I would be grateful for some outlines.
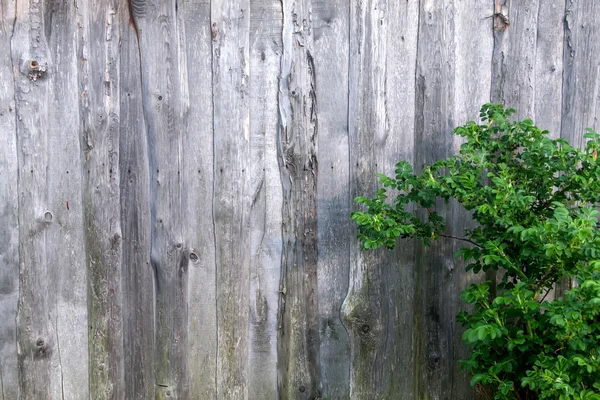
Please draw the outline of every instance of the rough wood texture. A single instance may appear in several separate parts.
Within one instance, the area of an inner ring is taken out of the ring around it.
[[[367,193],[372,195],[377,186],[376,174],[389,153],[386,144],[387,109],[386,104],[386,57],[389,44],[387,40],[387,2],[373,1],[353,1],[350,8],[350,31],[357,33],[350,38],[349,95],[349,116],[361,114],[362,118],[349,118],[350,193],[352,198]],[[392,256],[383,252],[361,252],[357,240],[353,238],[350,242],[350,278],[348,292],[342,307],[342,317],[350,338],[350,398],[362,399],[378,398],[382,395],[384,376],[379,366],[384,357],[385,338],[384,301],[384,265]]]
[[[268,399],[277,397],[277,330],[280,269],[282,246],[281,230],[282,226],[282,214],[278,210],[282,209],[282,190],[277,157],[277,143],[275,134],[278,128],[278,112],[277,103],[269,100],[277,97],[280,62],[282,47],[281,33],[282,25],[282,4],[276,1],[253,1],[250,10],[250,51],[249,70],[250,124],[251,188],[252,200],[250,212],[251,236],[251,254],[249,290],[250,323],[249,328],[249,350],[248,399]]]
[[[550,135],[555,138],[561,135],[561,119],[556,117],[561,115],[562,99],[563,51],[564,29],[561,29],[564,22],[565,2],[561,0],[540,0],[537,24],[536,54],[534,75],[535,79],[534,89],[535,93],[534,112],[532,116],[539,127],[550,131]]]
[[[125,383],[125,399],[145,400],[154,398],[156,384],[154,362],[155,337],[154,332],[154,274],[150,262],[150,205],[148,149],[147,130],[143,111],[139,44],[136,30],[130,19],[129,10],[126,4],[121,4],[119,16],[121,30],[120,89],[119,169],[120,173],[120,199],[123,243],[122,250],[123,335]]]
[[[534,109],[535,91],[535,74],[537,30],[537,21],[540,4],[540,0],[529,1],[525,3],[514,0],[494,0],[493,20],[494,26],[494,50],[492,62],[492,82],[491,101],[506,104],[516,109],[518,118],[532,117]]]
[[[309,0],[283,1],[283,49],[279,93],[278,157],[283,193],[283,247],[282,251],[278,333],[280,378],[279,385],[279,395],[283,398],[313,399],[320,396],[321,389],[319,364],[317,262],[317,211],[316,196],[318,167],[317,163],[318,107],[316,97],[317,86],[313,50],[313,31]]]
[[[119,79],[119,48],[120,32],[119,5],[117,1],[111,1],[104,4],[82,2],[79,8],[81,25],[78,56],[80,61],[79,78],[83,165],[83,206],[85,227],[83,234],[85,243],[88,284],[88,310],[90,370],[90,397],[95,398],[123,398],[125,392],[123,338],[123,322],[121,313],[122,295],[122,243],[120,195],[119,144],[120,102]]]
[[[0,320],[2,324],[0,328],[0,396],[1,400],[16,399],[19,391],[17,363],[16,319],[19,291],[19,237],[17,180],[18,172],[14,82],[12,61],[10,55],[11,37],[15,20],[16,5],[14,0],[1,0],[0,5],[0,54],[9,55],[0,59],[0,245]]]
[[[81,160],[80,156],[77,70],[76,51],[77,33],[74,4],[51,1],[18,2],[16,18],[11,44],[17,118],[19,221],[20,288],[17,324],[20,394],[24,398],[88,398],[87,292],[81,196]]]
[[[176,1],[150,2],[143,0],[132,0],[131,7],[139,41],[140,51],[143,105],[148,147],[150,212],[150,263],[154,273],[155,359],[156,399],[168,398],[185,399],[189,397],[187,318],[188,314],[188,269],[190,262],[189,244],[184,235],[184,217],[182,211],[182,202],[184,187],[181,174],[183,161],[182,118],[186,110],[185,81],[185,62],[181,53]]]
[[[400,241],[396,252],[361,252],[349,217],[355,196],[372,194],[378,187],[376,172],[392,174],[397,160],[409,160],[417,168],[456,152],[461,141],[449,135],[454,126],[478,117],[478,107],[490,99],[517,108],[519,117],[532,117],[540,126],[581,146],[584,128],[599,126],[600,5],[591,1],[435,0],[92,0],[0,0],[0,320],[0,399],[319,399],[470,399],[476,397],[455,361],[467,355],[454,315],[464,307],[457,294],[474,279],[452,255],[462,244],[446,238],[427,250],[415,241]],[[467,214],[453,203],[438,206],[449,222],[448,234],[459,236],[470,223]]]
[[[584,145],[583,133],[586,128],[600,129],[598,120],[600,77],[600,62],[597,55],[600,51],[600,29],[596,22],[600,14],[600,5],[596,2],[582,2],[567,0],[564,15],[563,73],[562,90],[561,136],[576,146]]]
[[[248,399],[248,382],[249,366],[248,362],[249,298],[248,288],[251,254],[250,225],[250,209],[252,197],[250,185],[250,142],[248,81],[249,71],[249,0],[212,0],[211,5],[211,34],[212,40],[214,164],[213,214],[214,222],[216,268],[217,346],[216,374],[218,398]]]
[[[188,352],[190,384],[189,399],[210,399],[216,396],[217,318],[216,310],[215,237],[212,212],[213,170],[213,123],[212,90],[212,61],[210,56],[212,44],[210,21],[210,0],[205,0],[180,2],[178,7],[180,38],[187,62],[179,67],[185,67],[186,72],[182,87],[187,86],[187,91],[182,93],[187,104],[183,119],[183,152],[182,181],[184,186],[182,212],[184,216],[184,235],[189,245],[188,294]]]
[[[323,398],[346,399],[349,395],[349,361],[350,353],[348,333],[341,320],[339,312],[348,288],[349,266],[349,248],[352,235],[350,228],[349,176],[348,121],[347,117],[348,103],[348,65],[349,45],[347,38],[349,27],[349,14],[346,0],[313,0],[313,54],[315,67],[316,99],[318,106],[318,130],[317,143],[321,172],[317,181],[317,203],[318,265],[317,272],[318,292],[318,316],[319,344],[322,393]]]

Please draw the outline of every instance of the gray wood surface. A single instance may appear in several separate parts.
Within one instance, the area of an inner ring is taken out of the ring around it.
[[[185,74],[182,83],[182,95],[186,104],[183,119],[183,154],[182,177],[183,189],[182,208],[185,237],[189,247],[188,292],[188,309],[187,313],[188,345],[187,354],[189,366],[190,391],[189,398],[196,399],[210,399],[216,397],[217,318],[216,307],[215,238],[212,213],[213,201],[213,114],[212,91],[212,58],[210,57],[212,45],[210,17],[210,1],[206,0],[180,2],[178,6],[180,40],[185,51],[182,55],[186,59],[179,64]]]
[[[317,244],[317,184],[318,166],[317,162],[318,106],[316,95],[317,85],[313,51],[313,30],[310,0],[283,1],[283,49],[279,85],[279,114],[280,124],[277,133],[278,159],[283,193],[281,281],[280,288],[278,337],[279,351],[278,360],[280,379],[278,387],[280,398],[310,399],[319,397],[321,388],[320,377],[318,329]]]
[[[189,244],[184,235],[184,217],[182,211],[182,202],[184,187],[182,175],[184,144],[182,139],[183,117],[185,112],[186,100],[182,86],[185,82],[185,65],[182,61],[178,26],[177,5],[175,1],[156,2],[132,1],[133,19],[139,40],[144,118],[146,125],[149,170],[150,222],[150,262],[154,275],[154,288],[155,378],[157,399],[175,398],[182,399],[189,397],[188,359],[187,355],[188,337],[187,323],[188,311],[188,268],[190,263]]]
[[[279,288],[282,247],[281,227],[282,221],[282,189],[277,158],[278,107],[276,102],[269,100],[277,98],[282,46],[281,30],[282,26],[282,3],[267,1],[253,1],[250,8],[249,59],[249,75],[248,79],[250,128],[250,191],[252,198],[250,213],[250,233],[251,255],[249,283],[249,302],[250,314],[248,360],[248,399],[276,398],[277,390],[277,333]]]
[[[84,398],[89,396],[87,301],[87,290],[83,233],[82,187],[78,101],[77,25],[74,2],[39,1],[17,4],[17,14],[11,42],[11,53],[14,76],[18,165],[20,288],[17,321],[20,393],[23,398]]]
[[[419,27],[417,49],[415,116],[415,169],[420,172],[422,167],[450,155],[457,139],[449,135],[457,120],[454,107],[455,89],[458,85],[454,78],[457,68],[454,35],[456,31],[457,7],[446,8],[443,4],[429,0],[424,0],[419,11]],[[452,244],[451,240],[441,239],[427,249],[420,243],[416,243],[415,260],[415,330],[418,334],[415,340],[415,398],[441,398],[445,393],[450,398],[455,365],[453,350],[454,324],[452,310],[453,305],[448,303],[456,298],[455,287],[448,291],[453,279]],[[436,209],[441,216],[450,221],[455,207],[438,202]]]
[[[367,1],[363,2],[352,2],[350,16],[350,32],[357,32],[350,37],[349,92],[349,140],[350,192],[352,198],[367,194],[372,195],[377,188],[376,172],[381,172],[391,158],[397,157],[402,137],[401,132],[390,134],[390,121],[388,116],[395,112],[387,102],[388,88],[392,94],[394,89],[388,87],[388,56],[395,56],[392,48],[398,40],[402,41],[402,33],[406,33],[405,40],[414,40],[409,30],[391,31],[395,23],[389,13],[402,12],[389,2]],[[350,278],[348,292],[342,307],[342,317],[350,338],[350,398],[362,399],[379,398],[388,394],[388,385],[393,381],[402,386],[399,390],[409,396],[413,395],[412,382],[407,382],[400,376],[395,377],[388,375],[387,356],[399,356],[387,346],[387,334],[391,333],[400,342],[400,346],[411,350],[402,354],[399,358],[412,353],[411,321],[412,317],[412,296],[402,306],[402,315],[397,315],[395,307],[389,308],[388,295],[399,296],[397,282],[386,282],[387,274],[403,274],[402,252],[410,253],[411,249],[401,245],[395,255],[383,251],[371,252],[361,252],[357,240],[353,238],[350,242]],[[402,63],[389,77],[396,73],[405,74],[414,79],[414,52],[412,52],[413,62]],[[414,96],[414,88],[408,87],[407,93],[397,93],[412,103]],[[398,332],[399,321],[409,324],[405,332]],[[407,17],[411,10],[413,18],[417,16],[416,9],[405,8]],[[410,112],[403,122],[410,126],[412,122]],[[394,313],[399,319],[388,320],[388,312]]]
[[[518,118],[533,117],[535,94],[535,79],[537,28],[537,20],[540,7],[540,0],[529,1],[525,3],[513,0],[494,0],[493,20],[494,28],[494,46],[492,64],[492,82],[491,101],[506,104],[516,109]]]
[[[600,77],[600,62],[596,55],[600,50],[600,29],[595,22],[600,15],[600,5],[596,2],[586,2],[567,0],[565,5],[564,24],[562,99],[561,126],[561,136],[576,146],[582,146],[584,142],[582,133],[587,128],[600,129],[598,121]]]
[[[12,60],[9,56],[1,58],[0,65],[0,161],[0,209],[0,319],[2,323],[0,329],[0,398],[4,400],[17,398],[19,390],[17,362],[16,319],[19,291],[19,260],[18,189],[17,184],[18,168],[15,108],[15,90]],[[15,20],[16,6],[15,1],[3,0],[0,4],[0,54],[10,55],[11,37]]]
[[[90,372],[90,398],[123,398],[125,394],[122,304],[122,236],[121,225],[119,152],[120,96],[120,75],[119,50],[120,32],[119,5],[116,0],[105,4],[83,2],[78,10],[81,25],[78,54],[80,60],[79,77],[81,132],[81,146],[83,158],[83,186],[84,238],[86,254],[88,293],[88,309]]]
[[[361,252],[350,217],[355,196],[373,194],[378,187],[375,173],[393,174],[396,161],[409,160],[417,168],[458,151],[460,140],[449,135],[454,127],[478,116],[479,105],[490,100],[516,108],[520,117],[531,117],[542,127],[580,147],[585,127],[599,128],[600,6],[591,1],[532,0],[404,1],[380,0],[75,0],[0,0],[0,399],[418,399],[470,399],[476,396],[455,361],[467,355],[454,315],[463,308],[458,293],[474,280],[452,256],[463,244],[444,238],[428,249],[414,241],[400,241],[395,251]],[[438,207],[449,222],[448,234],[459,236],[471,222],[464,210],[452,203]]]
[[[121,30],[120,75],[120,94],[119,165],[121,185],[120,190],[121,221],[123,242],[122,247],[122,284],[123,302],[122,306],[125,385],[125,399],[145,400],[154,398],[156,383],[154,362],[155,358],[154,309],[154,274],[150,261],[150,203],[147,125],[145,121],[142,102],[142,88],[140,74],[140,54],[137,31],[130,18],[129,7],[121,3],[119,15]]]
[[[349,338],[340,316],[340,309],[347,292],[349,273],[349,247],[352,236],[349,217],[351,207],[349,197],[348,96],[348,66],[349,44],[347,38],[349,27],[349,15],[346,0],[313,0],[313,55],[315,67],[316,99],[318,106],[318,129],[317,144],[320,171],[317,182],[317,214],[318,266],[317,271],[318,291],[318,319],[321,380],[323,396],[328,396],[333,399],[349,398],[349,363],[350,356]]]
[[[249,70],[249,27],[250,15],[248,0],[212,0],[211,5],[211,32],[212,42],[214,173],[212,208],[215,238],[217,329],[217,347],[216,374],[218,398],[244,399],[248,397],[249,304],[249,281],[251,254],[250,221],[251,192],[249,102],[248,84]]]

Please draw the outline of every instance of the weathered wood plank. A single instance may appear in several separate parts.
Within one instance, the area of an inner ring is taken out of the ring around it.
[[[300,1],[283,1],[283,48],[279,94],[279,110],[280,126],[278,130],[278,156],[283,192],[283,247],[282,251],[278,341],[280,377],[278,384],[279,396],[290,399],[310,399],[319,397],[321,388],[320,378],[318,324],[317,251],[317,210],[316,197],[318,169],[316,147],[318,128],[315,70],[313,51],[313,38],[310,0]]]
[[[121,312],[122,298],[122,247],[119,154],[120,95],[119,84],[119,49],[120,33],[119,2],[114,0],[92,3],[82,2],[78,7],[81,26],[79,44],[80,71],[79,80],[83,162],[83,204],[85,228],[84,233],[88,283],[88,307],[90,374],[90,397],[99,399],[123,398],[125,393],[123,338],[123,324]]]
[[[145,119],[143,113],[141,79],[140,52],[136,29],[130,19],[129,11],[124,1],[119,9],[121,47],[119,84],[120,112],[119,147],[120,197],[123,244],[122,249],[123,336],[125,381],[125,399],[145,400],[154,398],[156,381],[154,363],[155,357],[154,350],[155,346],[154,325],[155,310],[154,303],[154,273],[150,263],[150,201],[148,147]]]
[[[212,67],[213,75],[214,173],[213,216],[214,220],[217,294],[217,398],[248,399],[248,383],[249,281],[251,253],[250,248],[249,213],[251,201],[250,182],[250,145],[248,80],[249,70],[249,0],[212,0],[211,5]]]
[[[454,126],[455,62],[452,37],[455,33],[454,4],[446,7],[431,0],[421,2],[419,14],[419,28],[417,48],[415,140],[414,158],[416,171],[420,172],[423,166],[449,156],[454,145],[451,133]],[[451,379],[452,345],[452,332],[448,330],[447,320],[454,317],[447,314],[443,303],[449,299],[442,292],[454,269],[451,256],[452,242],[442,239],[426,249],[420,241],[416,245],[415,260],[416,264],[415,279],[415,327],[418,336],[415,341],[415,398],[443,398],[443,385],[447,385]],[[451,206],[438,202],[435,209],[446,221],[451,215]]]
[[[416,88],[415,75],[418,31],[419,7],[418,2],[397,2],[389,1],[383,23],[385,30],[386,49],[385,62],[385,130],[377,133],[380,155],[377,162],[377,171],[391,176],[395,175],[395,164],[401,160],[414,161],[414,153],[415,139],[413,129],[415,121],[415,94]],[[414,396],[416,381],[412,374],[415,358],[413,352],[415,340],[418,336],[415,331],[414,308],[415,274],[414,241],[401,241],[394,252],[386,254],[382,274],[382,301],[385,338],[382,344],[383,348],[380,386],[378,390],[385,398],[410,397]]]
[[[249,63],[250,129],[251,185],[252,201],[250,210],[251,246],[249,301],[250,310],[248,392],[249,399],[277,399],[277,335],[278,305],[282,239],[281,235],[282,219],[282,190],[277,159],[276,133],[278,128],[278,112],[276,99],[278,94],[278,81],[282,48],[281,36],[282,24],[282,3],[268,0],[252,1],[250,9],[250,42]]]
[[[185,399],[189,397],[189,381],[187,361],[187,325],[189,244],[183,234],[184,217],[182,213],[182,199],[183,185],[181,173],[183,152],[182,131],[182,117],[186,111],[183,85],[188,82],[182,78],[181,54],[176,1],[150,2],[143,0],[133,0],[130,4],[139,39],[143,103],[147,137],[150,180],[150,229],[151,239],[150,262],[154,272],[155,294],[155,353],[156,399],[170,398]]]
[[[340,309],[347,292],[349,274],[350,216],[348,125],[349,4],[346,0],[312,0],[315,72],[316,88],[316,101],[318,105],[318,158],[321,169],[317,183],[317,196],[318,267],[317,271],[318,291],[318,312],[319,342],[322,394],[323,398],[340,399],[349,398],[349,363],[350,352],[348,335],[340,316]]]
[[[376,173],[386,158],[385,140],[387,120],[386,115],[386,82],[385,59],[388,49],[386,16],[388,3],[374,0],[364,1],[352,1],[350,7],[350,36],[349,91],[349,108],[350,188],[351,198],[373,194],[377,187]],[[354,237],[350,243],[350,276],[348,293],[342,306],[342,319],[348,331],[350,342],[350,398],[361,399],[380,398],[383,385],[381,362],[385,345],[385,324],[382,303],[384,299],[383,277],[387,254],[383,250],[375,252],[362,252],[358,242]]]
[[[425,165],[455,154],[461,141],[450,134],[454,128],[470,119],[477,119],[479,106],[487,101],[490,88],[492,67],[489,61],[492,57],[491,22],[488,18],[490,10],[488,4],[483,1],[467,4],[457,1],[446,5],[427,0],[421,3],[418,41],[415,140],[415,165],[418,171]],[[415,324],[420,336],[416,341],[416,352],[415,378],[417,382],[416,398],[470,398],[474,395],[468,385],[468,375],[457,366],[458,359],[466,357],[467,352],[461,339],[462,330],[455,321],[456,313],[464,308],[458,296],[473,278],[464,272],[464,265],[453,260],[453,254],[464,244],[450,239],[441,239],[427,249],[419,243],[416,250],[416,263]],[[469,214],[455,203],[445,204],[439,202],[435,208],[447,222],[449,235],[460,237],[468,224]]]
[[[558,118],[554,128],[560,128],[552,137],[560,136],[576,147],[583,147],[585,143],[583,136],[587,128],[599,129],[597,110],[600,106],[599,90],[600,66],[598,59],[600,55],[600,29],[595,25],[600,12],[600,6],[594,2],[579,2],[568,0],[565,5],[562,23],[560,28],[564,28],[562,38],[562,87],[557,89],[554,99],[558,93],[562,94],[562,103],[559,110],[561,118]],[[562,296],[566,290],[571,289],[572,282],[566,278],[556,284],[554,296]]]
[[[212,61],[210,56],[212,45],[209,0],[179,2],[178,24],[184,44],[185,56],[187,73],[182,73],[181,79],[188,88],[186,93],[181,93],[186,104],[184,116],[182,171],[184,189],[182,195],[184,222],[184,235],[189,246],[188,305],[188,358],[190,381],[190,399],[214,399],[216,395],[216,372],[217,342],[215,249],[212,211],[213,191],[213,157]]]
[[[19,258],[18,191],[17,179],[18,171],[16,132],[15,103],[15,89],[11,56],[11,37],[15,20],[16,4],[15,0],[1,0],[0,5],[0,54],[6,55],[0,59],[0,320],[2,324],[0,328],[0,396],[1,400],[18,399],[17,345],[16,340],[16,320],[19,291]]]
[[[19,166],[19,211],[21,275],[17,329],[20,391],[22,398],[88,398],[87,309],[86,299],[87,289],[83,248],[83,220],[81,200],[81,162],[80,155],[76,48],[77,34],[74,4],[55,1],[19,2],[17,6],[17,19],[11,43],[15,77]]]
[[[599,104],[599,82],[600,29],[597,25],[598,16],[600,16],[600,5],[596,2],[582,2],[566,0],[564,25],[565,29],[563,52],[563,69],[561,137],[567,139],[572,145],[580,147],[585,143],[583,136],[586,128],[600,128],[596,115]]]
[[[453,3],[454,22],[453,49],[455,62],[453,96],[452,129],[470,120],[479,121],[479,110],[481,105],[490,101],[490,94],[492,81],[493,31],[493,22],[489,17],[492,4],[486,0],[479,0],[467,3],[458,1]],[[463,329],[456,321],[455,314],[468,308],[458,296],[469,284],[486,280],[485,276],[475,276],[465,271],[465,264],[460,260],[455,260],[454,253],[465,246],[465,241],[452,240],[448,245],[444,263],[436,268],[436,273],[443,277],[442,283],[434,289],[439,293],[440,320],[441,334],[447,337],[448,347],[447,353],[441,356],[445,360],[441,374],[445,378],[438,393],[430,391],[434,398],[467,399],[474,397],[474,391],[469,387],[470,375],[458,366],[457,361],[468,357],[470,352],[462,338]],[[456,203],[450,203],[447,216],[449,234],[456,237],[464,237],[465,229],[472,228],[473,223],[469,213]],[[452,155],[458,153],[462,140],[454,135],[449,150]],[[448,118],[440,114],[437,118]]]
[[[563,63],[564,24],[565,10],[565,2],[561,0],[540,0],[537,22],[536,54],[535,63],[535,84],[534,88],[535,92],[534,115],[530,116],[540,128],[549,130],[552,137],[558,137],[561,133],[562,91]]]
[[[524,2],[508,0],[494,0],[493,20],[494,24],[494,47],[492,63],[492,79],[491,100],[496,103],[501,103],[516,109],[516,118],[531,118],[534,114],[536,58],[537,24],[540,0],[535,0]]]

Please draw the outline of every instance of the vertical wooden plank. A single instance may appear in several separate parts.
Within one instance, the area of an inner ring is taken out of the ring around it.
[[[83,164],[83,205],[85,229],[84,234],[88,280],[88,307],[90,370],[90,397],[95,398],[123,398],[125,394],[123,340],[123,324],[121,312],[122,298],[121,281],[122,242],[120,196],[119,143],[120,106],[119,77],[119,57],[120,25],[118,1],[110,0],[105,2],[79,3],[81,31],[79,47],[80,69],[79,82]]]
[[[390,176],[395,175],[395,164],[402,159],[414,163],[414,153],[415,139],[413,129],[415,122],[415,95],[416,87],[415,76],[418,32],[419,8],[418,2],[401,2],[389,1],[387,7],[387,11],[382,21],[385,28],[386,51],[385,64],[385,131],[377,134],[377,140],[381,145],[379,158],[376,170]],[[383,317],[385,328],[385,336],[382,361],[380,391],[384,398],[393,398],[400,393],[411,399],[415,394],[414,361],[415,339],[419,337],[415,329],[414,293],[415,289],[414,274],[415,276],[414,240],[400,241],[394,253],[387,252],[382,271]]]
[[[217,305],[217,398],[248,399],[248,357],[249,299],[248,295],[250,264],[249,212],[251,203],[250,182],[250,142],[248,93],[249,57],[249,0],[212,0],[211,5],[212,67],[213,72],[214,176],[213,210],[215,241]]]
[[[596,112],[598,108],[599,84],[600,29],[597,25],[597,20],[600,13],[600,5],[596,2],[582,2],[567,0],[565,6],[563,61],[563,87],[561,136],[569,141],[572,145],[581,147],[585,142],[583,136],[586,128],[600,128],[596,119]]]
[[[454,79],[454,92],[451,129],[470,120],[479,121],[479,112],[481,105],[490,101],[490,93],[492,81],[492,58],[494,45],[493,34],[493,22],[489,17],[493,5],[487,0],[477,0],[466,3],[457,1],[453,3],[454,10],[453,51],[455,55]],[[475,276],[465,271],[465,264],[459,260],[454,259],[455,252],[464,247],[466,242],[455,240],[448,242],[448,251],[443,265],[435,273],[442,275],[442,283],[436,289],[440,294],[439,300],[442,334],[447,335],[448,353],[442,354],[440,363],[443,369],[441,375],[446,376],[439,397],[454,399],[472,398],[474,394],[469,384],[471,376],[457,365],[457,360],[469,358],[470,350],[462,339],[463,328],[456,322],[455,315],[468,308],[458,296],[471,283],[485,281],[485,276]],[[461,206],[451,202],[447,216],[448,225],[447,234],[457,237],[464,237],[465,229],[472,228],[473,224],[470,214]],[[453,135],[449,150],[452,155],[459,152],[462,139]],[[448,118],[440,114],[439,118]]]
[[[427,0],[422,2],[420,8],[416,80],[415,167],[419,171],[426,165],[455,154],[461,142],[450,133],[458,125],[477,118],[480,105],[488,101],[491,82],[493,44],[491,38],[490,5],[485,1],[467,3],[453,2],[442,4]],[[471,398],[473,393],[468,384],[469,377],[457,364],[457,360],[467,356],[468,352],[461,338],[462,330],[455,320],[456,314],[464,308],[458,295],[474,278],[464,272],[464,265],[454,260],[453,255],[464,243],[447,238],[442,238],[427,249],[419,242],[416,249],[416,294],[415,327],[419,336],[416,340],[416,353],[415,376],[417,388],[416,397],[437,398]],[[452,236],[462,237],[469,224],[469,215],[456,203],[444,204],[439,201],[435,208],[447,222],[447,233]]]
[[[140,50],[136,29],[130,18],[128,0],[123,0],[119,8],[121,46],[119,87],[120,109],[119,149],[120,199],[123,243],[122,248],[123,337],[125,381],[125,399],[145,400],[154,398],[156,383],[154,363],[155,336],[154,331],[155,310],[154,305],[154,272],[150,263],[150,200],[147,130],[143,110],[142,99]]]
[[[494,0],[494,49],[492,63],[492,81],[491,98],[494,103],[501,103],[516,109],[516,118],[532,118],[534,114],[536,58],[537,24],[540,0],[535,0],[524,2],[512,0]]]
[[[349,267],[349,247],[351,239],[350,218],[348,123],[348,72],[349,50],[349,3],[344,0],[312,0],[313,19],[314,53],[316,89],[316,101],[319,106],[318,135],[319,164],[321,168],[317,183],[317,197],[318,267],[317,271],[319,308],[318,315],[320,364],[323,398],[342,399],[349,398],[349,376],[350,348],[348,335],[340,316],[340,309],[348,289]]]
[[[535,67],[535,97],[534,112],[535,122],[540,128],[549,130],[552,137],[558,137],[561,133],[562,91],[563,63],[563,55],[565,4],[565,0],[540,0],[537,22],[537,31]]]
[[[388,2],[375,0],[362,1],[352,1],[350,7],[349,117],[350,192],[351,198],[373,194],[377,187],[376,174],[386,155],[386,129],[387,121],[385,100],[386,92],[386,59],[388,44],[386,39]],[[383,380],[382,361],[385,344],[385,324],[383,312],[383,276],[387,254],[382,250],[375,252],[362,252],[357,239],[350,241],[350,276],[348,293],[342,306],[342,319],[348,331],[350,342],[350,398],[361,399],[378,399],[382,396]]]
[[[313,32],[310,2],[306,1],[283,1],[283,52],[281,62],[281,75],[279,83],[279,111],[280,125],[278,133],[278,156],[283,192],[283,247],[279,310],[279,322],[278,341],[280,378],[278,383],[279,397],[293,399],[310,399],[319,397],[321,389],[319,363],[317,262],[317,206],[316,201],[317,179],[317,157],[318,113],[316,97],[317,86],[313,50]]]
[[[138,35],[141,57],[142,94],[147,136],[150,186],[150,230],[151,238],[150,263],[154,272],[155,304],[155,361],[156,399],[173,398],[184,399],[189,397],[189,380],[187,362],[187,324],[189,244],[183,235],[182,194],[184,189],[181,175],[183,151],[182,132],[182,117],[185,111],[185,90],[181,87],[186,83],[181,56],[176,1],[150,2],[143,0],[132,0],[131,8]]]
[[[81,172],[76,55],[77,31],[74,4],[54,1],[20,2],[17,8],[17,19],[11,44],[17,94],[16,102],[19,163],[19,207],[21,282],[17,328],[21,396],[25,398],[88,398],[88,362],[87,347],[87,320],[85,259],[83,240],[83,220],[81,200]]]
[[[188,358],[190,381],[190,399],[210,399],[216,397],[216,366],[217,346],[215,249],[212,211],[213,187],[213,144],[212,71],[211,51],[212,47],[210,5],[210,0],[181,1],[178,6],[179,26],[182,35],[187,71],[186,78],[187,93],[183,94],[186,104],[184,118],[182,169],[184,189],[182,195],[184,221],[184,236],[187,240],[189,248],[188,303]]]
[[[252,201],[250,210],[251,248],[249,308],[250,308],[248,393],[249,399],[277,399],[277,319],[282,241],[281,231],[282,223],[282,190],[277,159],[276,135],[278,127],[278,113],[277,104],[279,69],[281,64],[282,42],[282,3],[268,0],[252,1],[250,12],[249,92],[250,100],[250,127],[251,187]]]
[[[413,131],[405,128],[414,126],[415,65],[416,59],[417,25],[412,22],[418,19],[418,3],[373,1],[353,4],[351,14],[351,32],[357,32],[350,39],[350,160],[352,197],[373,193],[377,187],[375,173],[393,173],[395,163],[401,159],[411,161],[413,156]],[[352,346],[351,365],[350,397],[366,399],[397,396],[399,392],[408,398],[413,397],[415,382],[413,375],[413,285],[414,251],[412,242],[401,242],[395,252],[380,251],[360,253],[358,244],[355,239],[351,246],[351,268],[350,289],[342,310]]]
[[[594,2],[579,2],[568,0],[565,3],[563,24],[564,30],[562,49],[562,62],[563,66],[562,79],[562,96],[560,130],[560,137],[565,139],[572,145],[576,147],[582,147],[586,144],[583,136],[586,128],[600,129],[597,112],[600,108],[599,88],[600,68],[600,30],[597,26],[597,19],[600,14],[600,6]],[[555,297],[562,296],[566,290],[570,289],[571,283],[567,277],[555,285]]]
[[[419,172],[426,165],[449,156],[454,145],[454,138],[450,135],[454,124],[455,62],[452,39],[455,32],[455,8],[453,3],[447,6],[431,0],[423,0],[420,6],[417,51],[415,141],[415,170]],[[430,248],[425,248],[421,242],[416,243],[415,302],[415,328],[420,336],[416,338],[415,361],[416,398],[445,398],[444,390],[449,387],[452,377],[452,331],[448,330],[448,319],[455,317],[447,314],[447,304],[448,298],[443,286],[448,284],[454,269],[452,261],[452,241],[443,239],[433,243]],[[438,202],[435,210],[450,224],[451,206]]]
[[[0,5],[0,54],[6,55],[0,59],[0,222],[0,320],[3,321],[0,330],[0,399],[5,400],[18,398],[17,348],[16,337],[16,320],[19,291],[19,256],[18,195],[17,176],[18,172],[15,107],[15,88],[13,74],[13,65],[10,57],[11,51],[11,38],[15,21],[16,4],[15,0],[1,0]]]

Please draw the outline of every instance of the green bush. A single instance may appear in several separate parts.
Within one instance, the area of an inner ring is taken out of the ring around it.
[[[365,249],[394,248],[398,238],[418,237],[427,245],[443,236],[464,242],[466,246],[456,253],[467,262],[467,269],[477,273],[491,269],[498,271],[497,296],[492,282],[472,285],[460,295],[473,311],[460,313],[456,318],[465,328],[463,338],[472,350],[470,358],[460,361],[461,366],[472,374],[471,385],[481,384],[492,393],[495,399],[577,399],[600,400],[600,239],[597,207],[600,202],[600,168],[596,153],[600,147],[600,135],[589,129],[585,135],[587,142],[584,149],[573,148],[563,139],[552,140],[530,120],[514,122],[508,119],[514,110],[486,103],[481,110],[482,125],[470,121],[453,132],[465,139],[459,154],[425,167],[420,174],[414,174],[409,163],[402,161],[396,165],[395,177],[378,176],[383,187],[371,198],[359,197],[354,200],[365,209],[351,214],[359,229],[359,237]],[[459,238],[445,235],[445,221],[434,209],[438,199],[446,201],[456,199],[472,216],[475,226]],[[557,282],[568,277],[576,286],[551,302],[547,296]]]

